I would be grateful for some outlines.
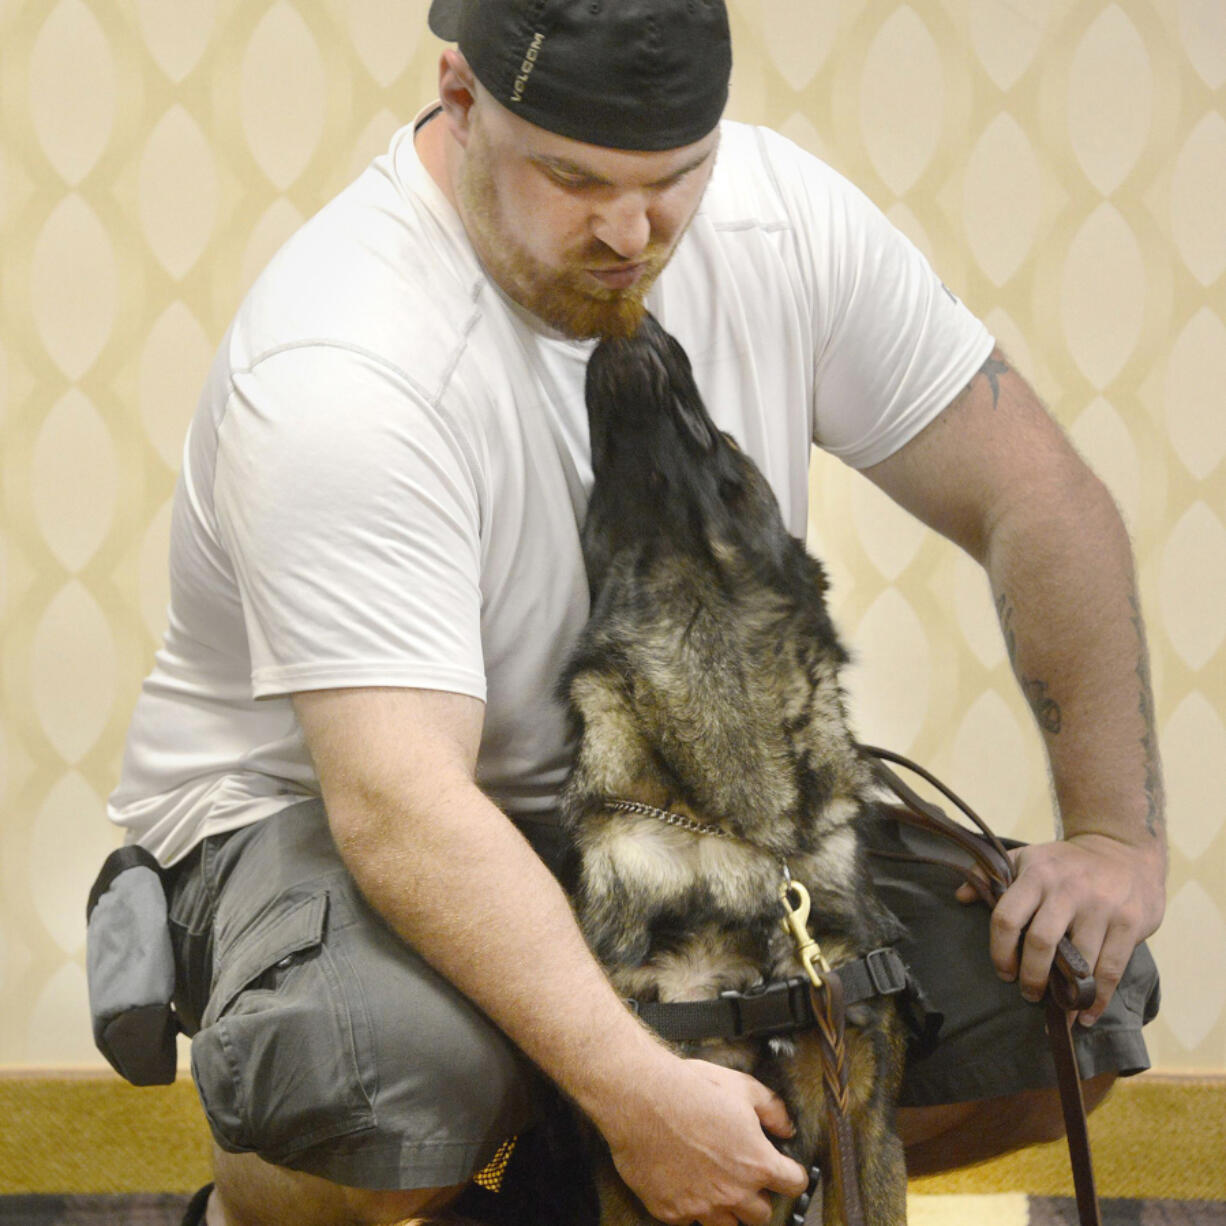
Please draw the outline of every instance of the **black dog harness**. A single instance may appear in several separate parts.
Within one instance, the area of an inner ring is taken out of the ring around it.
[[[626,1005],[661,1037],[674,1043],[717,1039],[759,1039],[810,1030],[817,1024],[809,976],[801,975],[789,979],[764,982],[745,991],[727,990],[715,998],[671,1002],[626,1000]],[[862,957],[823,972],[839,978],[845,1008],[877,996],[905,995],[902,1014],[911,1032],[912,1055],[920,1056],[933,1049],[943,1017],[929,1008],[905,962],[891,946],[872,950]],[[636,801],[613,799],[606,804],[607,810],[646,816],[687,832],[754,845],[728,829],[677,812]],[[780,864],[784,881],[791,886],[791,876],[785,860]]]
[[[923,1017],[923,1037],[932,1045],[942,1018],[923,1009],[920,994],[899,954],[885,946],[834,969],[808,929],[811,902],[807,887],[792,878],[786,857],[780,857],[781,882],[779,892],[782,925],[806,974],[788,980],[763,983],[747,991],[726,991],[713,999],[676,1002],[626,1002],[639,1016],[665,1039],[681,1042],[717,1038],[767,1038],[803,1030],[815,1033],[825,1089],[824,1100],[831,1154],[830,1173],[844,1209],[847,1226],[863,1226],[865,1218],[859,1191],[854,1138],[850,1122],[849,1067],[845,1043],[846,1010],[849,1006],[874,997],[909,993],[900,1012],[915,1032],[917,1017]],[[698,835],[727,839],[764,851],[744,836],[686,815],[635,801],[613,798],[605,803],[607,810],[639,814]],[[808,1187],[794,1205],[788,1226],[807,1226],[821,1210],[822,1165],[810,1167]]]
[[[653,1002],[625,1001],[630,1009],[664,1039],[678,1043],[714,1039],[761,1039],[812,1029],[816,1023],[808,977],[801,975],[786,980],[766,982],[745,991],[727,990],[715,998],[691,1001]],[[919,993],[904,961],[893,948],[885,946],[830,971],[841,980],[845,1005],[850,1006],[877,996],[892,996],[904,992]],[[936,1026],[929,1025],[934,1037],[941,1016],[927,1012]]]

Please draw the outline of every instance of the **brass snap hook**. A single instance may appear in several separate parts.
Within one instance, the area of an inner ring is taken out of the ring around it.
[[[798,958],[814,986],[821,986],[820,972],[829,973],[831,969],[817,941],[813,939],[808,928],[811,905],[809,893],[803,884],[793,879],[787,879],[780,883],[779,898],[784,910],[783,927],[795,944]]]

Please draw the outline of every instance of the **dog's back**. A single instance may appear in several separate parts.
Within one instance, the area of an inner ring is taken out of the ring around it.
[[[580,740],[563,807],[581,855],[576,907],[586,937],[621,994],[642,1001],[700,1000],[798,974],[795,948],[780,924],[779,886],[785,871],[807,886],[813,900],[813,934],[835,966],[896,938],[896,923],[873,896],[854,822],[865,802],[869,778],[848,732],[837,672],[846,658],[826,611],[823,569],[785,529],[772,491],[752,461],[715,428],[704,408],[682,348],[650,318],[634,338],[599,345],[588,368],[588,402],[595,481],[583,535],[593,612],[563,682]],[[877,1206],[869,1221],[902,1222],[905,1178],[890,1119],[902,1059],[898,1021],[891,1007],[878,1000],[856,1007],[850,1018],[853,1114],[862,1152],[864,1198]],[[799,1129],[788,1150],[807,1163],[826,1152],[816,1042],[803,1033],[792,1040],[711,1040],[689,1046],[690,1053],[750,1072],[782,1094]],[[648,1221],[622,1191],[604,1189],[604,1221]]]

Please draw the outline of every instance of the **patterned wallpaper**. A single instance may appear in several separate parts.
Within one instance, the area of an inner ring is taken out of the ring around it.
[[[363,166],[432,93],[438,45],[425,31],[426,0],[0,0],[0,678],[0,1065],[96,1064],[84,1010],[83,901],[97,864],[115,840],[103,819],[131,707],[164,623],[169,502],[184,429],[212,351],[244,289],[280,241]],[[1226,3],[1207,0],[733,0],[736,61],[732,114],[777,126],[854,178],[931,257],[948,283],[981,314],[1112,488],[1136,538],[1171,801],[1172,858],[1168,920],[1154,943],[1165,974],[1165,1012],[1150,1032],[1156,1062],[1167,1069],[1226,1068],[1226,725],[1226,464]],[[1051,823],[1045,771],[1027,710],[1013,689],[983,578],[952,548],[926,534],[840,465],[819,456],[814,468],[813,541],[833,569],[837,615],[860,657],[851,684],[861,734],[917,755],[948,776],[1008,834],[1040,838]]]

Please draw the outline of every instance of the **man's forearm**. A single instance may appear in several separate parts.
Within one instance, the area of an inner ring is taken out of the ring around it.
[[[1088,470],[1072,470],[1036,484],[1030,501],[996,524],[985,559],[1012,668],[1040,727],[1051,764],[1064,835],[1102,833],[1162,856],[1165,846],[1163,788],[1144,626],[1137,597],[1131,549],[1123,523],[1108,492]]]
[[[1147,657],[1129,541],[1114,502],[998,349],[950,406],[912,441],[868,473],[890,496],[979,559],[988,572],[1013,669],[1040,725],[1052,771],[1064,839],[1021,848],[1012,853],[1017,877],[992,911],[991,955],[998,972],[1035,1000],[1044,991],[1057,942],[1068,933],[1094,968],[1099,992],[1081,1020],[1094,1021],[1107,1006],[1136,944],[1157,929],[1164,910],[1166,851],[1162,785]]]

